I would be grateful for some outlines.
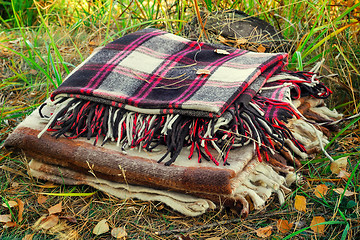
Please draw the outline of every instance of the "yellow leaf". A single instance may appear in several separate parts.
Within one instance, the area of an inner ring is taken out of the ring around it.
[[[300,195],[296,195],[295,197],[295,201],[294,206],[296,210],[306,212],[306,199],[305,197]]]
[[[0,222],[3,223],[11,222],[11,215],[0,215]]]
[[[324,217],[320,216],[316,216],[312,219],[311,224],[311,229],[315,232],[313,233],[323,234],[325,229],[325,225],[321,225],[315,226],[314,225],[325,222],[325,221]]]
[[[286,220],[279,219],[277,222],[277,227],[278,231],[285,234],[286,233],[291,230],[291,229],[293,225],[293,223],[290,223]]]
[[[18,214],[18,222],[21,222],[23,219],[24,206],[24,202],[22,201],[23,200],[17,199],[18,209],[19,207]]]
[[[346,190],[345,193],[343,188],[337,188],[333,190],[335,192],[341,195],[342,194],[344,193],[344,196],[352,196],[358,194],[355,192],[353,192]]]
[[[349,178],[351,174],[344,170],[340,170],[339,174],[336,176],[345,180],[349,180],[347,179]]]
[[[121,239],[126,238],[127,234],[127,233],[124,227],[120,227],[118,228],[113,228],[111,231],[111,235],[116,238],[119,239]]]
[[[9,204],[9,206],[10,208],[14,207],[18,205],[16,201],[10,201],[6,202],[8,203],[8,205],[6,203],[3,203],[2,206],[7,207],[8,207]]]
[[[39,227],[46,230],[51,228],[57,225],[57,224],[59,220],[58,216],[54,215],[51,215],[47,217],[42,220]]]
[[[339,174],[340,172],[340,170],[346,170],[347,163],[348,163],[347,161],[348,157],[344,157],[340,158],[331,163],[330,168],[331,172],[334,174]]]
[[[99,235],[105,233],[109,231],[109,227],[106,221],[106,219],[103,219],[94,227],[93,232],[95,235]]]
[[[62,204],[61,202],[49,208],[48,211],[50,215],[53,214],[60,213],[62,210]]]
[[[266,227],[257,229],[256,232],[257,236],[262,238],[266,238],[270,236],[272,233],[272,226],[268,226]]]
[[[34,235],[35,234],[29,234],[25,235],[22,239],[23,240],[32,240]]]
[[[327,194],[328,188],[325,184],[321,184],[319,185],[315,188],[314,193],[316,197],[321,198]]]
[[[37,202],[40,204],[42,204],[46,202],[47,200],[47,196],[43,195],[39,195],[37,199]]]
[[[263,53],[267,50],[266,49],[263,45],[261,45],[257,48],[257,52],[262,53]]]

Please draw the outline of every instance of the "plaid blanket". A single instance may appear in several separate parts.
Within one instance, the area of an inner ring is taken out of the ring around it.
[[[312,73],[285,71],[284,67],[287,63],[287,54],[255,53],[238,49],[192,41],[160,30],[148,28],[125,36],[96,51],[69,75],[59,88],[51,94],[54,109],[50,117],[43,113],[45,105],[40,108],[40,115],[50,121],[40,135],[46,131],[53,131],[55,137],[65,136],[69,138],[85,137],[89,139],[94,138],[95,145],[101,137],[104,145],[107,141],[116,141],[119,147],[124,150],[137,147],[151,151],[161,144],[166,144],[168,151],[159,162],[167,158],[165,165],[172,164],[185,146],[190,148],[190,159],[196,152],[199,163],[203,158],[218,165],[220,160],[226,165],[229,152],[232,148],[252,143],[260,158],[274,153],[274,142],[284,146],[285,140],[289,140],[301,151],[307,151],[292,135],[285,124],[288,119],[302,115],[291,105],[291,98],[309,95],[318,98],[325,98],[331,93],[323,84],[318,82]]]

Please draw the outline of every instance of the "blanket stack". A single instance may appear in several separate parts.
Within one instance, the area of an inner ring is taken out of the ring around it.
[[[66,184],[87,184],[122,198],[133,197],[145,200],[161,201],[184,214],[193,216],[201,214],[219,204],[237,208],[245,217],[252,207],[260,209],[273,192],[277,195],[281,204],[284,200],[284,194],[291,191],[288,187],[295,179],[295,168],[301,166],[299,158],[307,159],[308,155],[321,149],[322,144],[326,144],[328,131],[327,125],[342,116],[324,106],[324,100],[332,92],[319,81],[314,73],[284,71],[287,61],[287,53],[255,53],[239,49],[193,41],[159,30],[149,28],[125,36],[97,50],[68,76],[62,84],[41,107],[20,124],[5,142],[6,146],[21,149],[30,159],[30,174],[38,178]]]

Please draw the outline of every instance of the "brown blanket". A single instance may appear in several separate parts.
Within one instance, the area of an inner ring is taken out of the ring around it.
[[[165,146],[160,146],[153,152],[140,151],[136,148],[125,151],[121,151],[114,143],[94,146],[92,141],[88,141],[84,138],[74,139],[61,138],[55,139],[47,132],[40,138],[36,137],[46,124],[40,117],[38,111],[35,111],[18,126],[5,142],[6,147],[22,150],[28,158],[32,159],[29,165],[30,169],[29,174],[40,179],[48,180],[61,184],[86,184],[124,199],[130,197],[146,200],[161,201],[185,215],[196,216],[215,206],[223,205],[237,208],[242,215],[246,217],[252,205],[256,210],[262,208],[273,192],[277,195],[280,203],[284,202],[284,194],[291,191],[288,187],[296,178],[293,166],[300,165],[299,161],[289,152],[284,152],[275,159],[271,158],[268,162],[259,162],[252,144],[231,151],[229,157],[229,165],[216,166],[211,162],[204,161],[200,163],[187,159],[189,149],[184,148],[176,162],[170,166],[157,163],[166,150]],[[310,152],[319,150],[320,143],[327,144],[327,139],[323,132],[327,132],[326,128],[315,129],[302,119],[294,119],[288,123],[289,129]],[[311,116],[313,120],[332,120],[341,116],[335,112],[331,111],[323,105],[323,101],[310,98],[297,100],[293,103],[303,115]],[[307,157],[307,154],[299,153],[298,157]],[[280,153],[285,150],[278,147]]]
[[[175,164],[168,166],[156,162],[166,151],[165,147],[161,147],[150,153],[133,149],[123,152],[113,143],[109,143],[102,146],[94,146],[91,141],[81,138],[72,140],[65,138],[54,139],[49,133],[45,133],[41,138],[36,137],[44,127],[46,123],[41,120],[37,110],[33,112],[26,120],[22,122],[8,138],[5,143],[5,147],[11,147],[22,150],[28,158],[34,159],[30,164],[30,174],[41,179],[49,180],[62,184],[86,184],[118,196],[118,193],[114,194],[114,185],[120,183],[126,186],[142,186],[149,189],[171,191],[193,196],[195,200],[191,204],[199,200],[207,202],[207,206],[200,212],[192,213],[183,210],[173,203],[164,200],[164,202],[175,209],[188,215],[197,215],[202,213],[214,203],[235,207],[242,210],[242,215],[248,215],[250,202],[257,209],[261,208],[273,192],[278,194],[280,202],[284,202],[284,192],[290,191],[286,186],[285,175],[292,172],[292,167],[280,167],[281,171],[287,173],[282,176],[274,170],[268,163],[260,162],[254,154],[254,148],[253,144],[231,151],[229,158],[230,166],[217,166],[210,162],[204,161],[200,163],[187,159],[189,149],[184,149]],[[154,199],[141,197],[140,199],[149,200]],[[163,201],[161,196],[155,200]]]

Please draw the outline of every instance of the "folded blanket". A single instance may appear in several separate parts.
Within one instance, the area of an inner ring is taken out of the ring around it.
[[[227,157],[231,148],[254,142],[259,157],[260,149],[268,156],[270,149],[275,149],[272,140],[284,145],[286,139],[290,140],[300,151],[306,152],[282,122],[299,115],[283,98],[291,95],[276,96],[276,91],[271,91],[274,96],[255,96],[267,81],[267,89],[288,89],[291,84],[297,92],[297,97],[309,95],[319,98],[324,98],[331,94],[329,90],[319,82],[315,82],[310,73],[292,72],[282,70],[287,61],[287,54],[260,54],[237,49],[228,49],[223,46],[195,42],[155,29],[146,29],[125,36],[109,44],[96,52],[77,68],[51,96],[55,109],[44,131],[54,131],[53,136],[59,137],[64,135],[70,138],[84,137],[95,139],[95,145],[100,136],[104,136],[103,143],[114,140],[122,149],[138,147],[151,151],[160,144],[166,144],[168,151],[159,161],[167,158],[165,165],[169,165],[175,161],[184,146],[191,146],[190,159],[196,151],[199,163],[202,159],[211,160],[218,166],[220,160],[227,165]],[[217,157],[210,153],[210,148],[217,150]]]
[[[284,194],[290,191],[289,184],[295,180],[294,168],[301,165],[298,158],[305,158],[311,153],[319,150],[321,143],[326,143],[326,127],[317,126],[317,122],[331,122],[340,116],[326,108],[322,111],[316,111],[324,106],[323,99],[331,93],[312,73],[287,71],[283,69],[287,62],[287,54],[275,54],[255,53],[221,46],[195,42],[155,29],[145,29],[125,36],[97,50],[84,62],[74,70],[44,104],[17,127],[5,142],[5,146],[20,149],[30,158],[35,160],[29,165],[31,176],[67,184],[86,184],[118,196],[124,193],[143,199],[162,201],[186,215],[199,215],[215,204],[236,207],[245,217],[252,207],[260,209],[274,192],[278,195],[280,203],[284,202]],[[169,191],[180,193],[178,202],[174,201],[174,197],[165,193]],[[185,196],[180,194],[192,195],[188,203]],[[196,154],[198,161],[190,160]],[[312,116],[310,120],[304,116]]]

